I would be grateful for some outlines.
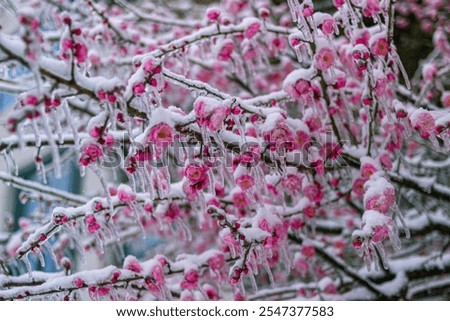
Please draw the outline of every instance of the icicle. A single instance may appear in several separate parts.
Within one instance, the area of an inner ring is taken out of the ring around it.
[[[166,194],[170,193],[171,191],[171,178],[170,173],[167,167],[168,166],[164,166],[164,167],[160,169],[160,173],[162,173],[164,178],[167,182],[167,189]]]
[[[394,204],[393,209],[395,214],[398,216],[401,223],[404,229],[405,235],[408,240],[410,237],[410,231],[402,214],[397,205],[398,204]]]
[[[280,252],[279,250],[280,256],[280,258],[286,270],[289,272],[291,268],[291,259],[289,258],[288,249],[287,245],[285,243],[285,246],[280,246]]]
[[[45,260],[42,252],[37,246],[34,250],[34,252],[38,257],[40,264],[42,268],[45,268]]]
[[[10,160],[8,154],[4,151],[1,153],[5,161],[6,169],[6,171],[9,175],[11,172],[11,167]],[[9,181],[8,184],[9,185],[10,185]]]
[[[383,244],[381,242],[376,244],[375,245],[376,249],[377,249],[380,256],[381,261],[383,265],[384,269],[388,270],[388,264],[386,255]]]
[[[397,53],[395,48],[394,47],[392,51],[391,49],[391,54],[393,58],[401,72],[404,79],[406,88],[409,90],[411,90],[411,85],[406,71],[402,63],[400,58]]]
[[[237,256],[236,250],[234,246],[232,245],[228,245],[230,252],[231,258],[236,258]]]
[[[380,15],[376,14],[378,15],[376,15],[373,17],[372,17],[376,23],[377,24],[379,25],[380,29],[380,31],[383,31],[383,23],[382,23]]]
[[[61,178],[62,173],[61,172],[61,165],[59,151],[53,136],[53,134],[51,130],[49,120],[47,116],[43,107],[41,109],[42,116],[44,123],[44,127],[52,154],[52,162],[54,166],[54,170],[55,176],[57,179]]]
[[[275,283],[274,278],[268,262],[266,258],[264,258],[262,264],[263,267],[267,274],[269,278],[269,281],[272,287],[273,285],[274,287]]]
[[[394,224],[393,230],[389,229],[388,234],[389,238],[393,245],[394,249],[396,252],[400,251],[401,247],[401,242],[398,235],[398,231],[396,226]]]
[[[37,123],[37,122],[34,118],[30,120],[33,132],[35,136],[35,143],[36,147],[40,147],[41,145],[41,139],[38,128]]]
[[[18,139],[18,143],[20,150],[23,150],[26,146],[23,136],[23,125],[21,122],[17,127],[17,131],[16,131]]]
[[[27,252],[21,259],[24,263],[26,267],[28,274],[29,278],[32,278],[32,271],[31,264],[29,258],[29,252]]]
[[[349,12],[351,19],[352,24],[355,26],[357,25],[359,21],[354,11],[350,0],[345,0],[346,5],[347,3],[347,8]]]
[[[251,269],[247,275],[249,277],[252,288],[252,293],[256,293],[258,289],[256,281],[255,276],[251,271]]]
[[[135,204],[131,204],[130,206],[134,215],[134,217],[139,226],[142,233],[142,237],[145,238],[146,236],[145,229],[141,219],[141,211]]]
[[[111,195],[108,188],[107,183],[100,169],[95,165],[91,165],[90,167],[97,176],[98,177],[105,192],[108,206],[111,214],[111,216],[114,212],[114,208]]]
[[[52,248],[48,242],[44,242],[42,245],[46,248],[47,252],[49,253],[52,260],[56,268],[57,269],[61,268],[60,267],[56,256]]]
[[[14,167],[14,172],[15,176],[18,176],[19,174],[19,167],[15,159],[14,155],[13,150],[11,150],[8,155],[8,158],[9,156],[13,169]]]
[[[66,119],[66,120],[69,124],[73,135],[75,147],[76,150],[79,150],[79,137],[77,129],[72,119],[71,115],[70,110],[68,107],[68,101],[66,100],[64,100],[62,104],[62,106]]]
[[[371,259],[374,263],[374,268],[376,272],[380,271],[380,266],[378,256],[376,253],[376,252],[375,248],[373,244],[371,244],[369,245],[371,250],[369,256],[370,254]]]
[[[36,166],[38,173],[39,171],[42,179],[43,184],[47,184],[46,173],[46,171],[44,163],[41,161],[37,162],[36,161]]]
[[[297,12],[298,2],[296,6],[295,0],[288,0],[288,5],[291,12],[292,18],[294,22],[297,22],[298,18]]]
[[[66,231],[73,241],[75,246],[78,250],[81,256],[81,259],[83,263],[86,263],[86,255],[85,250],[82,244],[82,241],[79,234],[76,232],[74,228],[69,226],[70,223],[65,223],[67,224],[62,225],[64,230]]]
[[[56,133],[58,137],[58,142],[59,144],[63,144],[64,142],[63,132],[56,109],[52,109],[50,114],[52,119],[52,121],[56,126]]]
[[[84,177],[86,172],[86,171],[85,167],[80,164],[79,163],[79,167],[80,177]]]
[[[95,233],[94,237],[96,241],[96,245],[97,244],[100,251],[100,254],[104,255],[103,254],[105,253],[104,248],[104,243],[103,239],[100,234],[99,231],[96,233]]]
[[[187,241],[191,242],[192,240],[192,235],[190,230],[186,225],[181,219],[182,218],[177,218],[176,221],[177,224],[180,228],[183,233],[184,236]]]

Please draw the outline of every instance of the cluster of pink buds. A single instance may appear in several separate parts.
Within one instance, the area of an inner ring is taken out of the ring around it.
[[[192,268],[185,271],[184,278],[180,284],[181,288],[184,289],[190,290],[195,289],[198,287],[199,275],[198,271],[196,268]]]
[[[61,105],[61,99],[60,97],[56,95],[53,97],[52,98],[45,95],[44,98],[44,104],[46,113],[50,113],[51,111],[55,109]]]
[[[136,198],[136,195],[131,188],[131,187],[125,184],[121,184],[117,189],[117,196],[121,202],[125,203],[129,203],[133,202]]]
[[[429,111],[422,109],[418,109],[410,115],[409,119],[413,128],[418,131],[422,138],[426,139],[433,135],[436,128],[435,121],[434,117],[432,115]]]
[[[213,98],[207,97],[198,97],[194,103],[194,110],[196,114],[197,118],[197,122],[200,126],[204,126],[212,131],[218,131],[222,126],[224,122],[227,117],[231,112],[230,108],[226,106],[223,106],[221,102]]]
[[[40,31],[40,25],[39,20],[35,17],[33,13],[29,12],[23,12],[19,17],[19,21],[24,28],[20,31],[22,40],[23,40],[26,46],[25,51],[26,57],[34,62],[37,59],[40,51],[40,45],[44,40],[42,35]]]
[[[365,45],[361,44],[357,44],[353,49],[352,54],[352,56],[356,64],[359,71],[363,71],[367,69],[369,60],[370,60],[370,53],[368,49]]]
[[[105,102],[113,103],[117,102],[118,97],[120,96],[121,88],[120,88],[117,87],[112,90],[108,91],[103,90],[105,89],[100,89],[97,93],[98,98],[102,101],[107,101]]]
[[[97,221],[96,217],[93,215],[88,215],[85,220],[86,225],[89,233],[93,234],[99,230],[101,228]]]
[[[28,95],[20,99],[20,103],[22,106],[29,107],[37,107],[39,104],[39,97],[34,94],[28,94]]]
[[[390,209],[394,210],[404,226],[407,237],[409,237],[409,231],[400,212],[395,205],[395,188],[384,178],[372,174],[371,178],[365,183],[364,206],[365,211],[361,223],[361,229],[354,231],[352,237],[353,247],[357,249],[360,255],[364,257],[369,266],[372,260],[376,260],[376,253],[380,254],[383,264],[385,260],[384,250],[382,246],[382,242],[389,237],[396,250],[400,250],[400,242],[398,238],[398,233],[396,224],[390,216]],[[372,167],[369,162],[365,162],[365,167]]]
[[[67,16],[63,20],[66,25],[68,25],[69,31],[69,35],[61,38],[61,42],[60,47],[61,51],[60,55],[62,59],[68,61],[72,58],[78,63],[81,64],[86,62],[88,55],[88,49],[82,37],[82,30],[80,26],[73,24],[71,18]]]
[[[208,174],[207,173],[209,169],[206,165],[198,165],[188,164],[184,170],[184,175],[187,179],[185,190],[186,188],[188,191],[188,195],[192,194],[196,195],[198,191],[200,191],[204,189],[208,186],[209,182]]]
[[[139,261],[133,256],[127,256],[124,261],[123,268],[130,271],[137,273],[141,273],[142,271],[142,267]]]
[[[82,150],[81,156],[79,160],[79,163],[84,166],[88,166],[96,162],[99,158],[103,156],[103,152],[101,148],[96,144],[94,143],[90,143],[89,145],[85,146]]]
[[[144,59],[143,63],[139,62],[135,64],[135,67],[141,67],[143,72],[142,78],[138,80],[130,80],[132,84],[132,90],[134,95],[140,95],[145,93],[146,84],[147,84],[158,89],[162,88],[164,84],[164,79],[162,75],[162,70],[161,61],[152,57]]]

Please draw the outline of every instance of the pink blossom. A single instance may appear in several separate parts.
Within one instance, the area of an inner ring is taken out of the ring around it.
[[[314,12],[313,8],[309,6],[305,6],[303,10],[302,9],[302,14],[306,17],[311,17],[314,13]]]
[[[436,64],[431,63],[427,63],[423,65],[422,73],[423,79],[427,81],[431,81],[436,78],[436,77],[438,73],[438,68],[436,65]]]
[[[185,177],[186,177],[193,183],[197,183],[201,181],[206,179],[206,171],[204,166],[190,165],[189,165],[185,168],[184,173]]]
[[[125,203],[129,203],[134,201],[136,199],[136,195],[131,189],[128,185],[121,184],[118,188],[117,193],[117,195],[120,201]]]
[[[329,48],[324,48],[320,49],[315,58],[315,65],[318,70],[324,71],[330,68],[334,63],[335,59],[333,51]]]
[[[364,178],[370,178],[371,175],[378,171],[378,169],[375,165],[368,163],[363,163],[361,166],[361,176]]]
[[[101,149],[98,145],[92,143],[82,149],[82,154],[79,161],[83,166],[87,166],[93,163],[99,158],[103,156],[103,153]]]
[[[260,23],[258,22],[253,22],[248,26],[244,32],[245,39],[246,38],[250,39],[252,38],[257,34],[261,27]]]
[[[289,174],[284,178],[282,179],[281,184],[284,189],[289,193],[292,194],[296,194],[300,192],[302,188],[302,179],[299,175]]]
[[[156,284],[161,285],[165,284],[165,279],[163,271],[161,267],[159,266],[154,266],[151,273],[153,279],[155,280]]]
[[[171,203],[169,207],[164,214],[164,216],[163,220],[171,224],[177,220],[180,216],[180,210],[179,206],[175,203]]]
[[[171,127],[165,123],[161,123],[157,125],[156,125],[151,128],[150,133],[147,138],[147,141],[150,142],[154,143],[159,146],[166,144],[169,144],[173,142],[173,131]]]
[[[324,195],[322,190],[322,186],[317,182],[313,182],[315,183],[305,185],[302,190],[306,197],[312,202],[316,203],[320,203]]]
[[[336,8],[338,8],[342,7],[345,2],[345,0],[333,0],[333,3]]]
[[[73,45],[73,41],[70,39],[63,39],[61,43],[61,49],[62,47],[63,51],[67,51],[72,49]]]
[[[208,264],[212,270],[218,270],[222,268],[225,264],[225,258],[223,254],[222,253],[218,253],[207,260]]]
[[[375,227],[372,233],[372,241],[376,243],[382,242],[385,239],[389,236],[389,229],[385,226],[379,226]]]
[[[330,35],[334,32],[335,24],[334,19],[326,19],[322,24],[321,29],[326,35]]]
[[[87,52],[88,54],[87,46],[83,43],[76,43],[74,46],[74,52],[75,58],[76,58],[78,63],[84,63],[87,59]]]
[[[357,237],[359,238],[355,238],[352,242],[352,246],[356,249],[360,249],[362,246],[362,242],[361,238]]]
[[[295,271],[301,275],[302,277],[306,277],[309,271],[310,271],[310,267],[309,263],[305,260],[301,258],[298,258],[298,259],[294,261],[294,267]]]
[[[391,159],[389,153],[385,152],[381,154],[379,158],[382,165],[383,166],[389,170],[391,170],[393,166],[392,160]]]
[[[327,284],[323,291],[325,294],[329,294],[334,295],[338,293],[338,291],[336,285],[334,283],[331,283]]]
[[[145,87],[144,83],[140,82],[133,85],[133,93],[137,95],[143,94],[145,91]]]
[[[218,292],[212,287],[206,284],[204,287],[204,291],[205,291],[209,300],[218,300],[219,298]]]
[[[314,217],[316,214],[316,210],[314,206],[309,205],[307,206],[303,209],[303,211],[304,215],[308,218],[310,219],[314,218]]]
[[[231,41],[226,41],[221,47],[217,56],[217,59],[220,61],[228,61],[230,60],[235,48],[234,43],[234,42],[230,40]]]
[[[411,125],[417,130],[418,130],[423,138],[428,138],[433,131],[434,133],[435,125],[435,121],[433,117],[430,112],[427,111],[422,109],[419,109],[414,112],[410,117]]]
[[[301,248],[301,253],[304,257],[309,258],[313,257],[315,254],[315,250],[314,246],[310,245],[306,245]]]
[[[392,201],[387,199],[385,195],[381,194],[375,194],[371,196],[365,201],[365,209],[368,210],[372,210],[377,211],[384,214],[387,214],[390,208],[393,204]]]
[[[78,288],[80,288],[84,287],[85,283],[84,282],[81,278],[76,278],[73,280],[73,284]]]
[[[26,105],[33,106],[37,106],[39,104],[39,100],[37,96],[33,95],[28,95],[24,100],[24,104]]]
[[[215,131],[219,130],[222,126],[226,117],[229,115],[229,109],[225,107],[219,107],[221,108],[216,108],[213,112],[209,120],[208,127],[211,131]]]
[[[280,146],[287,150],[292,150],[294,147],[294,135],[291,129],[283,122],[279,122],[277,126],[272,130],[268,132],[264,133],[264,139],[269,145],[270,150],[275,151],[279,150]]]
[[[100,296],[104,296],[108,295],[111,290],[110,287],[107,287],[101,286],[97,288],[97,294]]]
[[[142,267],[138,260],[135,257],[129,256],[125,259],[124,264],[124,269],[137,273],[141,273],[142,271]]]
[[[302,99],[308,101],[310,100],[310,97],[312,92],[312,88],[310,82],[306,80],[299,80],[292,86],[287,86],[286,90],[293,98],[298,100]]]
[[[252,176],[245,174],[240,176],[236,179],[236,184],[243,190],[247,190],[254,186],[255,182],[254,178]]]
[[[363,8],[363,15],[366,17],[371,17],[381,12],[379,0],[366,0],[365,4]]]
[[[216,8],[209,8],[206,13],[207,18],[209,22],[217,22],[219,19],[220,15],[220,11]]]
[[[364,194],[364,184],[366,183],[367,179],[365,178],[357,178],[353,183],[352,187],[352,191],[359,197],[362,197]]]
[[[381,38],[377,40],[376,40],[372,46],[371,49],[372,53],[376,56],[380,56],[382,57],[386,56],[389,52],[389,44],[385,38]]]
[[[233,194],[232,199],[234,206],[239,209],[242,209],[248,206],[249,204],[249,200],[245,194],[246,193],[241,192],[237,192]]]
[[[161,72],[162,71],[161,67],[156,59],[152,58],[147,58],[143,64],[143,70],[149,74],[157,74]]]
[[[97,222],[97,221],[94,215],[88,215],[85,220],[87,227],[89,233],[92,234],[96,233],[101,227],[100,226]]]
[[[182,289],[194,289],[198,287],[198,283],[199,277],[198,271],[195,269],[191,269],[186,272],[185,273],[184,279],[181,283],[180,285]]]
[[[450,106],[450,91],[446,91],[442,94],[441,99],[441,101],[443,106],[449,108]]]

